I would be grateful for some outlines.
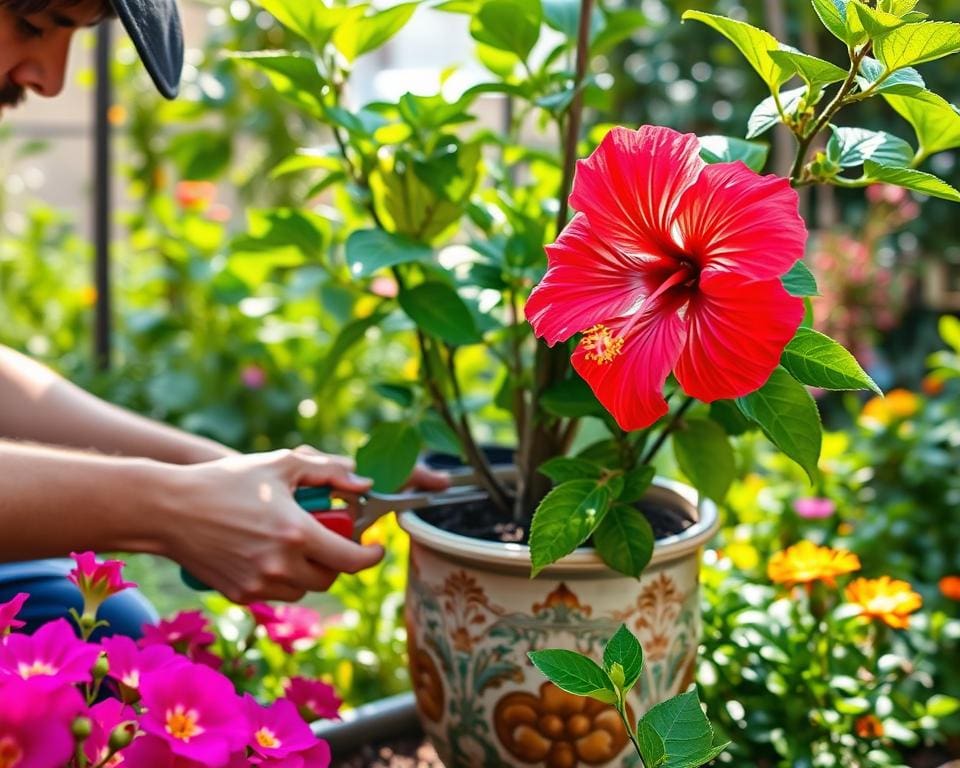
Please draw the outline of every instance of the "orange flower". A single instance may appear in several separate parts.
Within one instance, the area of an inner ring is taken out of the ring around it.
[[[857,736],[863,739],[874,739],[881,738],[884,734],[884,729],[880,720],[872,714],[862,716],[856,720],[854,728]]]
[[[920,406],[920,400],[916,394],[905,389],[896,389],[887,393],[885,397],[874,397],[865,404],[861,413],[861,417],[864,421],[883,426],[906,419],[916,414]]]
[[[960,601],[960,575],[950,575],[942,578],[939,582],[939,587],[942,594],[949,599],[953,600]]]
[[[888,575],[876,579],[858,578],[848,585],[845,592],[848,601],[857,605],[860,610],[860,614],[868,618],[882,621],[892,628],[903,629],[909,627],[909,615],[922,607],[922,597],[913,591],[911,585],[904,581],[891,579]]]
[[[792,586],[799,584],[808,584],[815,581],[822,581],[831,586],[835,586],[835,577],[859,570],[861,565],[858,557],[848,551],[817,546],[812,542],[805,540],[785,550],[775,553],[768,563],[767,573],[772,582]]]
[[[936,396],[942,393],[945,387],[945,383],[943,379],[935,373],[931,373],[924,377],[921,383],[921,388],[924,393],[930,396]]]
[[[180,181],[176,186],[176,198],[179,205],[186,210],[204,210],[212,203],[216,193],[216,187],[213,183],[206,181]]]

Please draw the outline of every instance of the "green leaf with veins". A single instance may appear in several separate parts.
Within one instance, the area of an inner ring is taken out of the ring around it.
[[[610,485],[590,479],[574,479],[555,486],[540,503],[533,517],[530,533],[530,549],[532,564],[532,576],[536,576],[543,568],[570,553],[584,542],[599,525],[609,510],[612,495]]]
[[[761,172],[766,163],[769,152],[769,145],[764,143],[748,141],[738,138],[715,135],[699,136],[701,158],[708,163],[731,162],[740,160],[757,173]]]
[[[796,73],[806,84],[812,90],[837,82],[843,81],[847,75],[846,71],[830,62],[784,46],[783,50],[771,51],[770,56],[781,66]]]
[[[960,192],[943,180],[931,174],[906,168],[894,168],[867,161],[864,168],[866,178],[872,181],[878,181],[896,185],[928,195],[955,202],[960,202]]]
[[[856,81],[861,91],[873,90],[872,93],[913,94],[925,89],[925,83],[919,72],[913,68],[907,67],[890,72],[882,63],[870,57],[865,57],[860,65]]]
[[[609,704],[615,703],[617,698],[613,684],[604,670],[591,659],[573,651],[560,649],[529,651],[528,656],[535,666],[555,685],[562,690],[575,695],[591,697]]]
[[[781,122],[781,117],[776,105],[775,99],[771,96],[761,101],[753,111],[748,120],[748,130],[746,135],[747,139],[755,138]],[[805,86],[784,91],[779,94],[780,102],[784,112],[788,116],[795,114],[800,105],[807,90]]]
[[[909,95],[900,95],[884,93],[884,97],[893,109],[911,124],[916,134],[919,145],[919,152],[925,157],[943,151],[960,147],[960,109],[933,92],[923,90]]]
[[[643,665],[643,653],[640,643],[624,624],[621,624],[615,633],[606,644],[603,654],[603,664],[605,669],[609,671],[614,663],[620,664],[623,671],[624,681],[620,687],[625,691],[629,691],[640,677]]]
[[[832,135],[827,145],[827,156],[829,160],[842,168],[861,166],[867,159],[881,164],[904,167],[909,165],[914,155],[914,150],[907,142],[889,133],[852,127],[838,127],[831,124]]]
[[[829,390],[854,390],[869,389],[882,396],[882,392],[873,380],[864,371],[851,353],[831,338],[812,329],[801,327],[782,353],[781,363],[794,378],[807,385]]]
[[[884,36],[873,45],[876,58],[888,68],[894,70],[934,60],[960,51],[960,23],[946,22],[921,22],[906,24]]]

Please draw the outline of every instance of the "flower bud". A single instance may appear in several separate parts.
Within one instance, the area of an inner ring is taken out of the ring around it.
[[[128,746],[133,740],[137,731],[137,724],[132,721],[126,721],[115,727],[109,736],[108,745],[109,752],[116,752]]]
[[[109,673],[109,663],[105,654],[101,654],[92,668],[92,674],[95,680],[103,679]]]
[[[618,662],[613,662],[609,671],[609,676],[615,687],[619,690],[623,688],[625,681],[625,673],[622,665]]]
[[[88,738],[92,731],[92,722],[90,718],[84,717],[79,717],[72,723],[71,730],[74,737],[77,741],[82,741]]]

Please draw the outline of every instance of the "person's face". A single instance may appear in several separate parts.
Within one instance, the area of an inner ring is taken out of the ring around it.
[[[21,102],[29,90],[46,97],[56,96],[64,85],[67,56],[72,37],[77,28],[96,25],[103,17],[103,0],[83,0],[75,5],[52,4],[48,10],[28,15],[15,14],[0,4],[0,116],[4,109],[15,106]]]

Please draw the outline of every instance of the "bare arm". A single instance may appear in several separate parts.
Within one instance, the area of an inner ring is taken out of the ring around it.
[[[8,348],[0,346],[0,437],[94,450],[109,454],[144,457],[175,464],[189,464],[218,459],[235,454],[232,450],[214,441],[192,435],[137,415],[101,400],[70,383],[46,367]]]

